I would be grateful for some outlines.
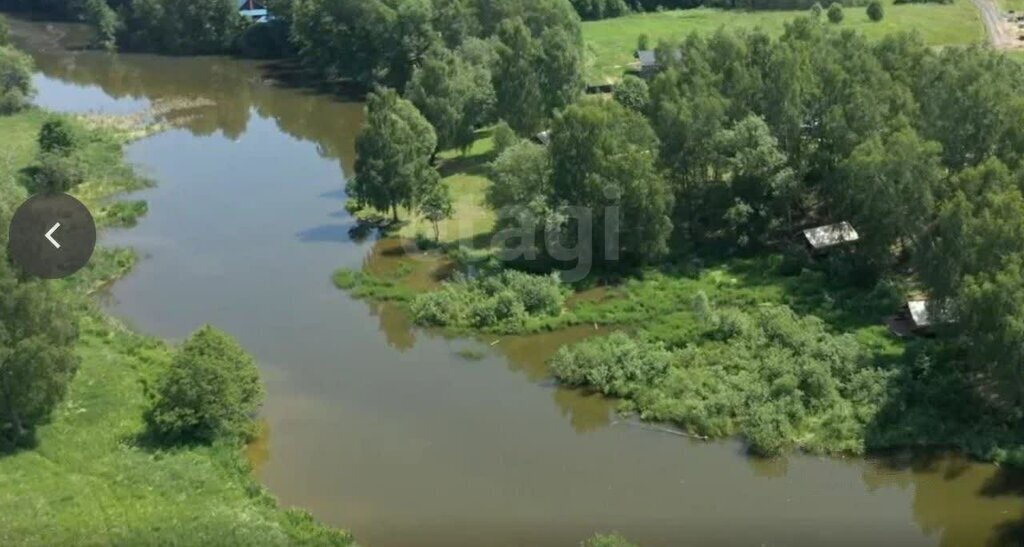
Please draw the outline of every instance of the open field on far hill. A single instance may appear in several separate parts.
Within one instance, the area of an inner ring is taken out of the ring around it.
[[[594,83],[617,79],[632,60],[639,35],[647,34],[653,47],[660,40],[681,38],[693,32],[713,32],[719,28],[761,28],[774,35],[781,33],[785,22],[808,12],[804,11],[748,11],[700,8],[631,15],[624,17],[582,23],[586,46],[588,82]],[[985,38],[985,31],[978,11],[969,0],[955,0],[953,4],[913,4],[895,5],[889,0],[885,0],[885,18],[879,23],[869,21],[864,7],[845,8],[845,20],[837,27],[862,32],[870,38],[879,38],[887,34],[904,30],[918,31],[927,43],[933,45],[960,45],[982,42]],[[1005,2],[1016,2],[1024,0],[1001,0]]]

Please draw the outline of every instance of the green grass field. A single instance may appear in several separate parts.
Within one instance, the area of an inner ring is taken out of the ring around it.
[[[587,79],[592,83],[618,79],[632,60],[639,36],[646,33],[653,46],[661,40],[678,39],[693,32],[709,33],[723,27],[752,29],[759,27],[772,34],[781,34],[785,22],[807,13],[803,11],[746,11],[700,8],[694,9],[638,14],[617,18],[583,23],[587,60]],[[857,30],[870,38],[877,38],[893,32],[911,30],[918,32],[929,45],[960,45],[980,42],[985,39],[985,32],[978,11],[969,0],[956,0],[951,5],[929,4],[915,4],[893,5],[891,0],[885,0],[885,18],[880,22],[871,22],[862,7],[845,9],[845,20],[836,28]]]
[[[142,413],[147,403],[144,386],[151,382],[170,359],[172,350],[164,342],[133,333],[99,311],[86,293],[128,270],[133,262],[132,252],[100,250],[87,269],[54,286],[66,296],[67,313],[79,315],[82,335],[77,350],[82,363],[67,396],[54,413],[51,423],[39,428],[36,447],[11,454],[0,454],[0,545],[348,545],[351,541],[345,533],[323,527],[302,511],[279,511],[275,500],[251,477],[249,465],[238,446],[189,447],[170,450],[153,450],[136,442],[143,429]],[[115,136],[93,134],[80,152],[87,180],[75,193],[87,203],[94,204],[108,194],[138,187],[139,181],[124,164]],[[35,157],[37,131],[49,114],[36,110],[0,119],[0,141],[5,145],[0,157],[0,191],[13,192],[13,177]]]

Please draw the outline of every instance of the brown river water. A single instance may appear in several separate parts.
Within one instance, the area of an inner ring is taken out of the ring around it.
[[[354,163],[354,140],[362,119],[361,105],[274,83],[260,64],[217,57],[191,58],[104,54],[71,49],[76,28],[15,21],[15,36],[37,61],[37,104],[58,111],[127,113],[149,108],[155,101],[189,99],[198,105],[177,119],[177,127],[130,145],[128,159],[158,184],[132,197],[149,201],[150,213],[135,228],[104,233],[104,244],[135,247],[143,257],[136,270],[111,288],[108,309],[140,330],[176,340],[208,321],[229,331],[259,358],[268,388],[264,437],[250,449],[259,479],[286,505],[302,506],[327,523],[351,529],[362,544],[373,546],[574,545],[598,531],[616,530],[645,546],[694,545],[870,545],[945,546],[1018,545],[1024,514],[1021,481],[999,468],[948,457],[823,458],[801,455],[767,461],[748,458],[738,441],[702,442],[616,416],[613,402],[554,386],[543,363],[561,345],[594,333],[587,328],[529,337],[450,338],[415,328],[399,309],[352,300],[329,283],[335,267],[358,267],[381,256],[382,242],[351,240],[352,218],[344,211],[344,182]],[[482,360],[460,358],[465,349],[483,353]]]

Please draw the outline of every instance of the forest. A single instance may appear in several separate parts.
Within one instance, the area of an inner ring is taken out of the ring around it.
[[[1021,406],[1024,402],[1023,329],[1024,204],[1021,171],[1024,72],[1017,61],[983,47],[932,49],[912,34],[896,34],[874,42],[813,17],[795,18],[778,39],[760,31],[721,31],[657,45],[660,70],[646,78],[626,76],[610,97],[586,97],[570,77],[546,78],[550,68],[534,63],[514,92],[546,108],[510,119],[502,108],[502,46],[486,77],[440,78],[441,63],[456,71],[458,54],[415,67],[403,97],[387,89],[371,95],[350,194],[356,206],[392,212],[392,223],[402,207],[433,222],[456,214],[446,202],[435,155],[442,149],[467,147],[473,130],[495,123],[487,200],[497,219],[489,260],[472,267],[477,277],[450,281],[440,292],[417,296],[383,289],[388,296],[407,300],[418,323],[462,330],[520,332],[593,321],[632,333],[629,345],[597,340],[562,349],[551,365],[561,380],[623,398],[640,416],[672,422],[705,437],[742,434],[755,452],[771,455],[789,449],[854,453],[906,445],[956,446],[979,457],[1009,461],[1019,458]],[[617,294],[606,302],[572,307],[540,278],[531,284],[505,274],[507,267],[538,273],[577,271],[586,259],[586,275],[574,279],[577,289],[601,284]],[[933,324],[927,337],[898,338],[886,331],[884,319],[912,300],[925,301]],[[842,222],[855,226],[858,240],[823,251],[808,248],[802,230]],[[583,232],[575,208],[588,210],[594,225],[615,228]],[[458,262],[471,254],[456,242],[447,247]],[[487,98],[470,110],[458,104],[468,96]],[[559,102],[537,100],[551,94],[553,82]],[[349,279],[345,287],[360,292],[360,282]],[[764,283],[782,291],[782,295],[762,291]],[[465,137],[447,137],[461,125]],[[456,81],[472,93],[452,91]],[[529,138],[547,128],[544,141]]]

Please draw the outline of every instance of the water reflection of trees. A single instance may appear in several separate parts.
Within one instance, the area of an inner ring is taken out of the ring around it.
[[[913,511],[915,522],[925,534],[940,536],[941,547],[956,547],[968,545],[1024,545],[1024,498],[1024,475],[991,465],[971,462],[961,457],[944,454],[918,454],[914,455],[894,455],[870,462],[864,468],[862,479],[870,491],[885,487],[913,488]]]
[[[260,63],[221,57],[168,57],[148,55],[110,55],[98,52],[34,47],[30,42],[29,48],[41,72],[46,76],[80,85],[96,85],[111,97],[156,100],[185,98],[202,100],[203,105],[176,120],[181,126],[197,135],[208,135],[220,131],[228,138],[237,139],[246,132],[252,111],[274,121],[280,130],[298,139],[315,143],[321,156],[339,160],[346,172],[350,172],[354,163],[354,140],[362,120],[361,104],[341,102],[330,96],[280,86],[266,78],[267,72]]]

